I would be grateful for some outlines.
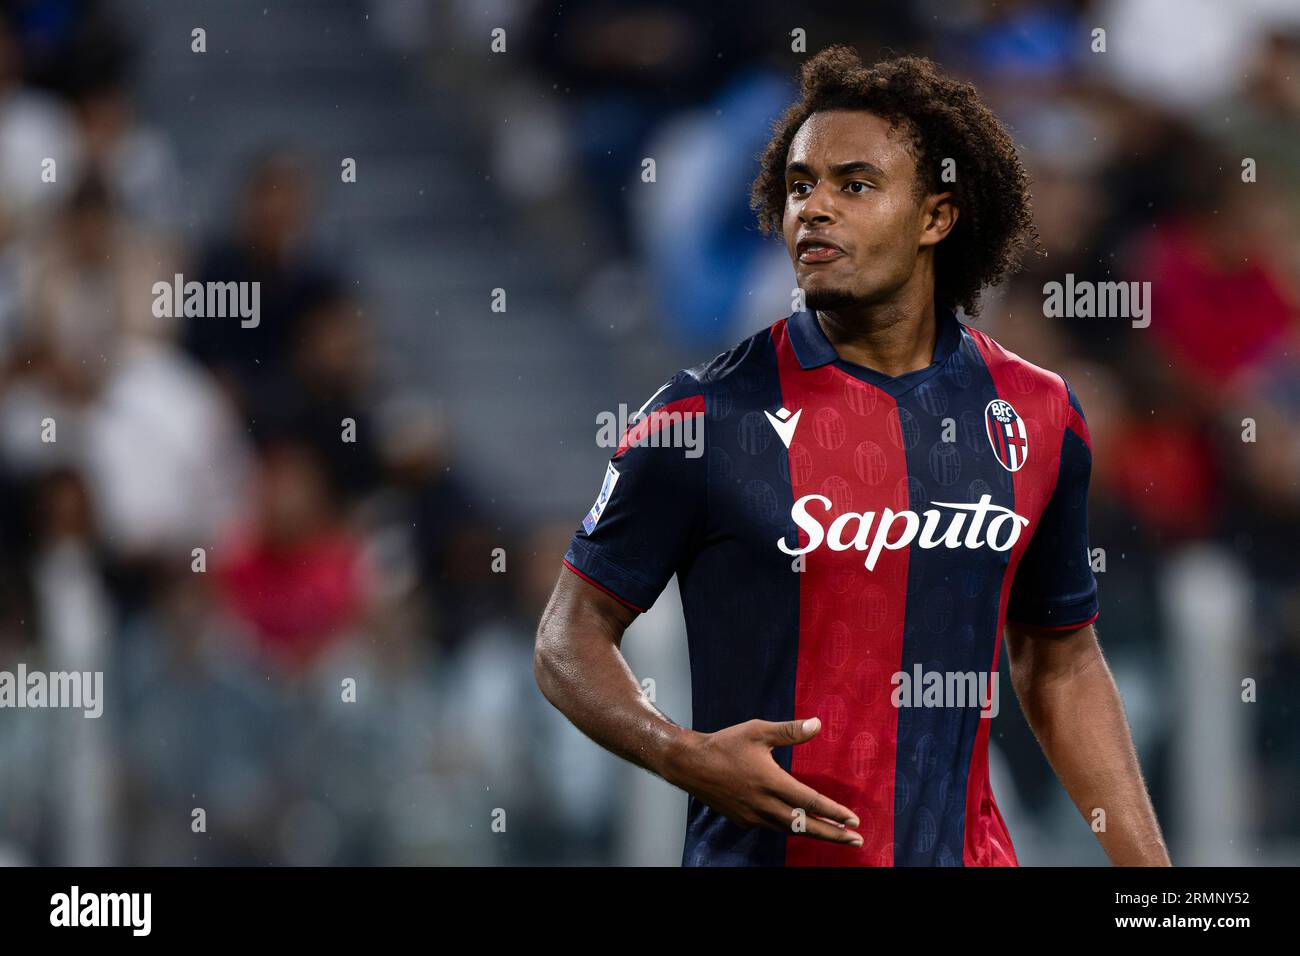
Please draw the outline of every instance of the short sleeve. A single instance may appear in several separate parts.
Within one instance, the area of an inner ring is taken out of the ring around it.
[[[700,382],[683,370],[661,387],[629,421],[607,466],[597,498],[571,540],[563,561],[573,572],[639,612],[650,608],[697,543],[703,523],[707,460],[704,444],[705,400]]]
[[[1070,409],[1063,435],[1058,479],[1053,493],[1018,567],[1009,600],[1007,618],[1023,624],[1065,630],[1081,627],[1095,620],[1099,612],[1097,583],[1091,567],[1088,532],[1088,496],[1092,461],[1089,434],[1081,406],[1067,382]]]

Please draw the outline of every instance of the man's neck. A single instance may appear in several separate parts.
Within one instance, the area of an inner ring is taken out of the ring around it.
[[[932,363],[938,339],[938,330],[933,299],[929,297],[923,306],[914,308],[897,302],[840,310],[816,311],[815,316],[827,338],[842,359],[894,377],[928,367]]]

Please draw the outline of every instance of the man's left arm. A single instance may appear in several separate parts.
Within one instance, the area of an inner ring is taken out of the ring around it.
[[[1005,639],[1013,686],[1028,721],[1044,753],[1074,803],[1090,826],[1099,818],[1104,824],[1096,835],[1113,866],[1171,866],[1171,862],[1141,772],[1120,696],[1091,624],[1067,632],[1008,621]]]

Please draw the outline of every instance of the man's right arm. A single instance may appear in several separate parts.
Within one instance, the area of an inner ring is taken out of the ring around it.
[[[800,833],[793,825],[798,807],[806,811],[805,836],[861,846],[856,814],[797,781],[772,758],[772,748],[807,742],[821,730],[818,719],[773,722],[755,719],[706,735],[675,724],[650,703],[621,652],[621,637],[638,612],[564,567],[540,622],[536,639],[534,669],[540,691],[580,730],[604,748],[680,787],[737,824]]]

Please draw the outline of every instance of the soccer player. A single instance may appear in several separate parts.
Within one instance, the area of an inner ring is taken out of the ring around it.
[[[676,374],[638,412],[609,463],[596,503],[575,533],[537,635],[534,671],[544,695],[594,741],[689,793],[685,865],[1017,865],[1017,858],[988,781],[988,736],[1003,632],[1015,691],[1050,763],[1115,865],[1169,865],[1117,691],[1092,627],[1099,607],[1085,529],[1091,438],[1071,386],[956,319],[955,308],[974,315],[980,290],[1008,275],[1034,237],[1027,177],[1008,133],[970,86],[946,77],[927,59],[906,56],[865,68],[851,49],[838,45],[803,65],[800,98],[778,121],[751,194],[762,228],[783,236],[805,306],[708,362]],[[689,640],[694,728],[680,727],[649,703],[619,650],[623,632],[677,574]]]

